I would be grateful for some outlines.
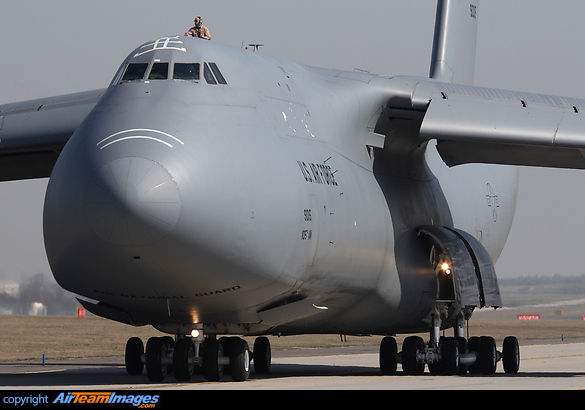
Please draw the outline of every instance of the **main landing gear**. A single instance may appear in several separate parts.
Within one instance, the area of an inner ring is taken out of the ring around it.
[[[131,375],[141,375],[145,366],[149,380],[153,382],[161,382],[168,374],[173,373],[177,382],[188,382],[194,374],[202,374],[207,381],[218,381],[223,377],[224,373],[228,373],[234,381],[244,381],[248,379],[250,372],[250,364],[253,359],[256,373],[268,373],[271,362],[271,353],[269,340],[265,337],[258,337],[254,342],[253,352],[250,351],[248,344],[244,339],[237,337],[222,337],[218,340],[214,336],[202,337],[204,336],[191,337],[179,336],[175,341],[172,337],[153,337],[148,340],[145,350],[141,339],[134,337],[128,340],[126,345],[125,360],[127,373]]]
[[[504,371],[508,373],[517,373],[519,369],[520,357],[518,340],[512,336],[504,338],[502,353],[497,350],[494,338],[488,336],[465,338],[462,331],[463,326],[455,326],[455,337],[440,337],[437,327],[433,328],[430,341],[426,343],[418,336],[410,336],[405,339],[402,346],[402,351],[398,353],[396,340],[392,337],[385,337],[382,341],[380,347],[380,368],[383,375],[392,375],[396,373],[398,363],[402,363],[403,373],[407,375],[422,375],[427,364],[431,374],[463,375],[468,373],[475,374],[491,375],[495,373],[498,361],[502,360]]]

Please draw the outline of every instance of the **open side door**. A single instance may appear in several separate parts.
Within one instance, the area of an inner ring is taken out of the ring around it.
[[[437,300],[452,297],[451,301],[464,308],[502,307],[501,297],[493,263],[487,251],[478,240],[465,231],[445,227],[425,226],[419,229],[419,236],[424,237],[429,245],[429,257],[431,262],[436,269],[439,286]],[[452,292],[448,287],[452,287]]]

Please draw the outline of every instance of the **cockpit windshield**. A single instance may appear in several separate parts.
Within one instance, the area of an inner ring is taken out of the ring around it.
[[[169,63],[162,63],[158,62],[160,63],[154,63],[150,72],[148,79],[151,80],[166,80],[168,77],[168,73]]]
[[[198,82],[201,78],[201,63],[175,62],[177,63],[162,62],[156,60],[151,63],[144,62],[130,63],[119,71],[124,73],[119,80],[120,73],[115,78],[114,83],[118,82],[120,83],[155,80],[167,80],[169,79],[183,81]],[[208,84],[216,85],[218,84],[227,85],[226,81],[215,62],[203,62],[203,76]]]
[[[127,67],[123,76],[121,80],[123,82],[127,81],[131,81],[142,80],[147,69],[149,63],[131,63]]]
[[[200,63],[174,63],[173,79],[178,80],[196,81],[200,79]]]

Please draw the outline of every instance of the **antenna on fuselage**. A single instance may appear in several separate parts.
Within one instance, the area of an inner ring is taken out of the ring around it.
[[[253,44],[249,44],[247,48],[246,46],[246,49],[247,51],[248,47],[252,47],[254,52],[258,51],[260,47],[265,46],[262,44],[257,44],[251,43]]]

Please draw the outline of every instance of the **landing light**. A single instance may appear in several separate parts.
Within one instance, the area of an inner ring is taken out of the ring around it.
[[[200,333],[198,329],[193,329],[191,333],[191,335],[193,338],[197,338],[198,337]]]
[[[445,262],[441,265],[441,269],[447,274],[451,274],[451,272],[449,264]]]

